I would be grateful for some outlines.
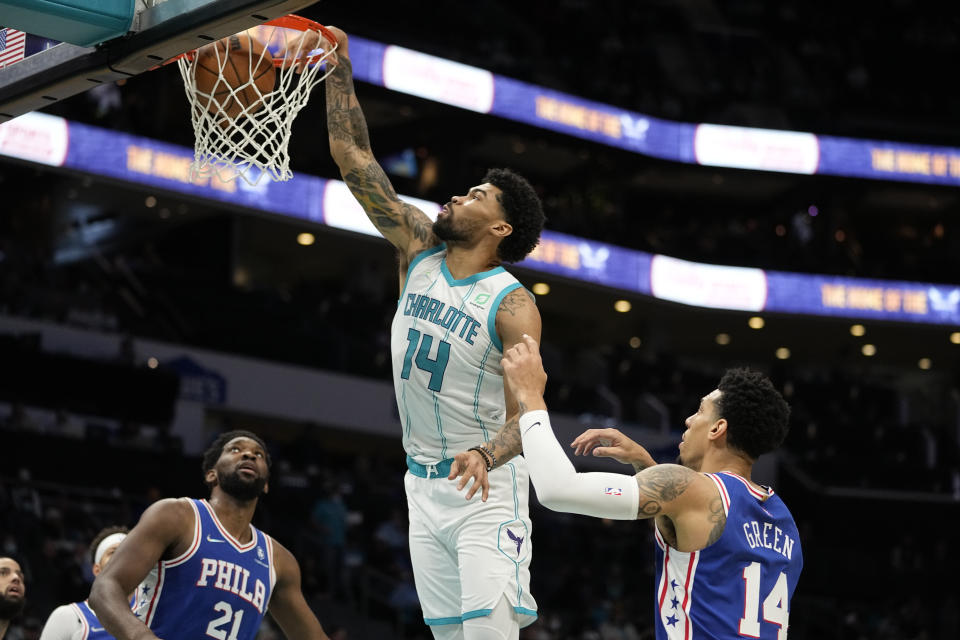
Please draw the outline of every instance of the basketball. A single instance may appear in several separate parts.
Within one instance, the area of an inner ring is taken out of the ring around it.
[[[276,75],[272,54],[260,42],[242,32],[198,49],[195,67],[195,81],[198,92],[213,98],[200,100],[210,112],[223,111],[231,118],[254,113],[263,107],[263,97],[274,90]]]

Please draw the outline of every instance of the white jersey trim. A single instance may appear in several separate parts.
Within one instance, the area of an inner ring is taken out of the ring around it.
[[[90,630],[86,617],[80,608],[78,603],[72,603],[68,606],[72,608],[79,619],[80,624],[82,628],[81,640],[87,640]]]
[[[766,493],[759,491],[748,481],[744,478],[732,472],[722,471],[723,474],[736,479],[740,481],[754,497],[761,501],[765,500],[774,494],[773,488],[763,487],[768,490]]]
[[[725,516],[728,516],[731,502],[728,491],[721,480],[714,474],[707,473],[705,475],[711,479],[716,484],[719,491],[724,509]]]
[[[658,620],[669,640],[688,640],[692,637],[693,629],[690,617],[690,610],[692,606],[692,594],[700,555],[700,551],[680,552],[667,545],[664,555],[662,575],[658,590],[657,602]],[[667,601],[668,585],[672,601],[677,598],[675,588],[682,587],[682,600],[678,600],[679,607],[670,607],[664,612],[664,606]],[[680,611],[683,615],[681,619],[675,617]]]
[[[211,505],[204,498],[200,502],[205,506],[215,525],[230,544],[239,552],[246,552],[256,547],[258,539],[255,527],[251,523],[248,526],[252,536],[251,541],[245,545],[241,544],[237,539],[232,536],[222,524]]]
[[[163,586],[165,570],[170,567],[175,567],[189,560],[197,551],[200,545],[202,528],[200,515],[195,503],[191,498],[181,498],[187,501],[193,511],[194,519],[194,532],[190,547],[181,555],[169,560],[160,560],[155,570],[156,576],[153,582],[153,596],[150,601],[144,620],[145,625],[150,627],[156,610],[156,606],[160,599]],[[151,578],[149,574],[140,586],[150,586]]]
[[[191,558],[198,548],[201,540],[201,521],[199,513],[193,500],[188,498],[181,498],[187,501],[194,513],[194,534],[190,545],[186,551],[179,556],[169,560],[161,560],[160,564],[166,567],[170,567],[179,565]]]
[[[265,541],[265,545],[267,548],[268,560],[270,567],[270,594],[268,599],[264,606],[264,611],[268,610],[269,600],[272,596],[277,579],[277,575],[275,565],[275,552],[274,547],[275,541],[267,534],[263,533]]]

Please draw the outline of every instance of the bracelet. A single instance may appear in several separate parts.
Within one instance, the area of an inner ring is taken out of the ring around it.
[[[468,451],[478,451],[484,459],[486,466],[486,471],[491,471],[496,465],[496,458],[492,451],[491,451],[481,444],[470,448]]]

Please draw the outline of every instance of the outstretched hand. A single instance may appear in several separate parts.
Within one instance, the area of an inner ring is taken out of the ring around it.
[[[454,480],[460,476],[456,489],[461,492],[472,478],[473,482],[467,491],[464,499],[469,500],[482,488],[481,500],[486,503],[489,493],[489,484],[486,461],[482,454],[474,450],[455,454],[448,480]]]
[[[623,463],[645,468],[657,464],[646,449],[616,429],[605,428],[603,429],[589,429],[577,437],[570,446],[574,448],[574,455],[587,455],[591,454],[596,457],[608,457]]]

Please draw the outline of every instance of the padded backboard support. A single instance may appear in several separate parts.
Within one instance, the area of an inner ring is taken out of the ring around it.
[[[318,0],[167,0],[140,13],[135,20],[131,35],[106,42],[96,47],[83,47],[62,43],[0,70],[0,123],[87,90],[97,85],[140,74],[182,53],[280,16],[293,13],[314,3]]]

